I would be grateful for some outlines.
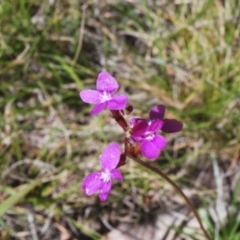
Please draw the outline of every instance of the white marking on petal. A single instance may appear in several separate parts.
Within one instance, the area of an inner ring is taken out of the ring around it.
[[[145,133],[145,138],[146,140],[150,140],[154,139],[155,135],[155,133],[149,131]]]
[[[103,179],[103,182],[109,182],[111,179],[111,174],[109,170],[107,169],[106,169],[102,172],[101,173],[101,177],[100,177],[102,181]]]
[[[111,100],[112,98],[111,94],[105,91],[100,95],[100,99],[101,103]]]

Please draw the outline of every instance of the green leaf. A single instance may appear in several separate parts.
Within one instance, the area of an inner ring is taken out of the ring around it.
[[[40,183],[39,179],[38,181],[33,181],[32,183],[24,185],[21,189],[17,191],[18,192],[9,197],[0,204],[0,217],[9,209],[17,203],[26,195],[33,189],[40,184]]]

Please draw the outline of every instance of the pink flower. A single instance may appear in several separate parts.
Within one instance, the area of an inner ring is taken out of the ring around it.
[[[161,150],[166,147],[167,143],[166,139],[162,136],[157,134],[157,132],[161,129],[163,125],[163,121],[161,120],[151,120],[139,119],[134,123],[132,118],[131,122],[134,124],[132,129],[131,137],[133,141],[141,143],[140,148],[143,155],[151,160],[153,160],[157,158],[160,154]]]
[[[124,180],[123,179],[122,175],[118,169],[116,169],[117,166],[120,160],[120,154],[121,154],[119,145],[116,143],[112,143],[105,147],[105,148],[100,156],[100,163],[102,167],[102,168],[101,172],[93,172],[86,176],[83,180],[82,184],[82,188],[85,194],[89,196],[98,191],[99,191],[99,197],[101,201],[105,201],[106,200],[111,189],[112,181],[112,179],[117,179],[120,181]]]
[[[117,90],[119,86],[116,80],[107,72],[101,72],[98,76],[96,85],[97,89],[98,90],[92,90],[88,89],[80,91],[80,97],[84,102],[92,104],[96,104],[96,106],[91,110],[91,114],[97,114],[101,112],[104,108],[107,108],[111,110],[121,110],[125,108],[127,104],[128,99],[126,95],[124,94],[117,95],[113,96],[111,95]]]
[[[167,143],[166,139],[162,136],[157,134],[158,131],[161,130],[167,133],[171,133],[181,131],[182,127],[183,127],[182,123],[174,119],[163,119],[165,112],[165,105],[159,105],[152,108],[149,114],[149,119],[134,118],[129,121],[132,126],[132,131],[131,136],[132,140],[136,142],[140,142],[140,149],[143,155],[151,160],[153,160],[160,155],[162,149],[166,147]]]

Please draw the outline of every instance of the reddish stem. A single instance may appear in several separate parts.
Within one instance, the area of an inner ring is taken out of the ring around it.
[[[111,110],[113,118],[114,118],[120,127],[122,127],[122,129],[126,132],[128,128],[128,125],[125,119],[122,114],[121,114],[119,110]]]
[[[194,214],[200,226],[200,227],[204,234],[207,240],[211,240],[211,239],[207,231],[206,231],[200,218],[192,203],[191,202],[181,189],[177,185],[177,184],[166,175],[158,169],[154,167],[148,163],[145,162],[140,159],[135,157],[130,154],[127,155],[127,156],[139,164],[154,172],[164,179],[166,181],[172,185],[183,198],[186,202],[187,204]]]

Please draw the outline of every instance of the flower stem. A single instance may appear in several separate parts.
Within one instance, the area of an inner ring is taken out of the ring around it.
[[[186,195],[183,192],[177,185],[177,184],[161,171],[158,169],[145,162],[140,159],[133,156],[129,154],[128,155],[129,159],[130,158],[139,164],[145,167],[153,172],[154,172],[157,174],[173,186],[177,191],[183,198],[186,202],[187,204],[194,214],[196,218],[199,223],[200,227],[204,234],[206,238],[206,239],[211,240],[211,239],[208,233],[205,229],[199,216],[193,205]]]
[[[112,116],[118,124],[124,131],[124,132],[127,131],[128,125],[125,119],[122,115],[119,110],[110,110],[112,114]]]

